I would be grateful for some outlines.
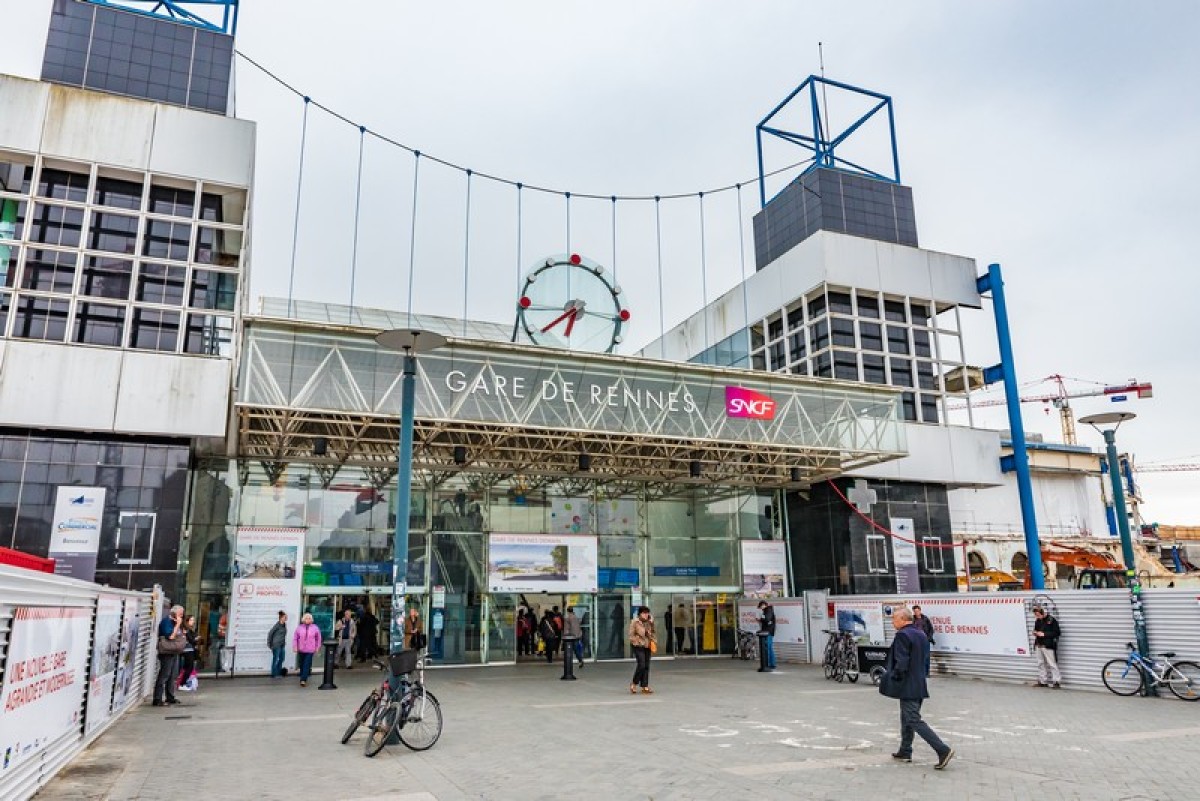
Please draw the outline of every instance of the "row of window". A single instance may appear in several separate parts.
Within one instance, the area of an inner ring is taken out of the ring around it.
[[[931,326],[931,305],[923,301],[880,298],[877,293],[860,291],[854,292],[829,290],[809,297],[796,303],[777,318],[768,323],[766,340],[771,341],[781,338],[786,331],[797,331],[804,327],[806,320],[811,323],[831,314],[837,314],[923,326]]]
[[[866,537],[868,572],[875,574],[889,574],[893,571],[890,562],[891,545],[886,535],[871,532]],[[936,537],[921,537],[918,547],[922,565],[925,571],[931,573],[944,573],[945,569],[944,543]]]
[[[850,348],[857,351],[933,357],[933,342],[929,331],[901,326],[885,325],[836,317],[817,322],[811,328],[798,330],[779,340],[771,343],[767,350],[770,357],[770,370],[782,370],[811,354],[815,355],[832,347]]]

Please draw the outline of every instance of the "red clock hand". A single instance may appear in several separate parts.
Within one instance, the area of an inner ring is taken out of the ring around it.
[[[569,338],[573,329],[574,324],[578,318],[578,314],[579,310],[578,307],[573,307],[570,312],[570,316],[568,320],[564,334],[565,337]]]
[[[571,318],[571,323],[568,323],[568,336],[569,334],[570,326],[573,322],[576,311],[573,307],[567,309],[565,312],[541,329],[541,333],[546,333],[565,319]]]

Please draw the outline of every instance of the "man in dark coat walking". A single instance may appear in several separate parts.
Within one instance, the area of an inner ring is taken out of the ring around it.
[[[955,755],[954,750],[943,742],[927,723],[921,718],[920,710],[924,699],[929,697],[925,672],[925,666],[930,644],[923,631],[913,625],[913,614],[907,607],[899,606],[893,609],[892,616],[895,633],[885,664],[885,673],[880,682],[880,694],[899,700],[901,716],[901,738],[899,750],[892,755],[894,759],[904,762],[912,762],[912,747],[914,734],[918,735],[933,748],[939,759],[934,769],[944,769]]]

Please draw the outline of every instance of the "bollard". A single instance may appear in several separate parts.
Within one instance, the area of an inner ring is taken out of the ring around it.
[[[761,631],[757,633],[758,639],[759,665],[758,672],[768,672],[767,639],[770,635],[766,632]]]
[[[318,690],[334,690],[338,688],[333,681],[337,644],[337,640],[326,640],[324,643],[324,653],[323,680]]]
[[[574,664],[575,658],[574,645],[578,638],[572,637],[563,637],[561,641],[564,659],[563,666],[563,674],[559,680],[575,680],[578,678],[574,674]]]

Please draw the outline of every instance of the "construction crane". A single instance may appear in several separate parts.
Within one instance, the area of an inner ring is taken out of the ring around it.
[[[1171,472],[1200,471],[1200,463],[1188,464],[1162,464],[1140,465],[1134,463],[1133,468],[1134,472],[1144,473],[1149,472]]]
[[[1077,444],[1075,421],[1069,399],[1108,396],[1114,402],[1126,401],[1131,394],[1142,399],[1153,397],[1152,383],[1131,379],[1122,385],[1098,386],[1089,389],[1069,391],[1065,383],[1069,378],[1056,374],[1047,377],[1036,383],[1055,383],[1056,391],[1050,394],[1023,396],[1018,399],[1022,403],[1037,403],[1050,404],[1059,410],[1064,444],[1073,445]],[[999,406],[1007,403],[1004,398],[971,401],[971,407]],[[948,407],[952,409],[966,408],[966,404],[956,404]]]

